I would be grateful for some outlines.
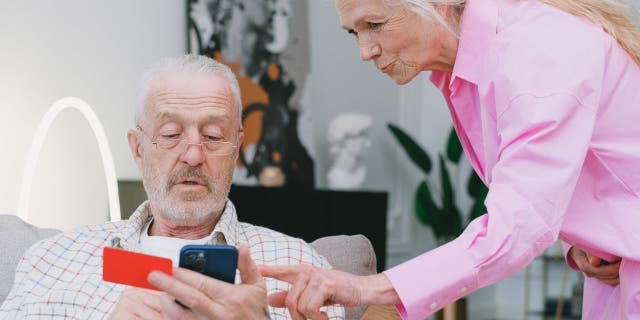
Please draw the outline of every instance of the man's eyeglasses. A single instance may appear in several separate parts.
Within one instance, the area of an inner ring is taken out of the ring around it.
[[[208,156],[226,156],[232,154],[237,146],[227,141],[211,140],[206,140],[199,143],[191,143],[186,139],[183,138],[183,134],[177,134],[169,136],[148,136],[144,130],[139,125],[135,128],[142,133],[158,150],[169,152],[175,154],[181,154],[185,152],[188,147],[192,145],[201,147],[202,151]]]

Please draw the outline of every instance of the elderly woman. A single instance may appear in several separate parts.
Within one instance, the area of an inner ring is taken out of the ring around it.
[[[474,168],[490,189],[485,204],[489,212],[473,221],[457,239],[378,275],[362,277],[304,266],[262,269],[263,275],[288,281],[293,285],[290,290],[270,297],[270,304],[288,306],[294,319],[323,319],[319,306],[335,303],[349,306],[367,304],[395,304],[404,319],[422,319],[449,303],[474,291],[511,275],[528,264],[559,238],[568,244],[568,263],[576,269],[576,262],[590,278],[585,281],[583,319],[640,319],[640,93],[640,36],[634,17],[626,16],[636,11],[615,0],[334,0],[342,25],[359,43],[361,59],[369,61],[399,84],[405,84],[424,71],[432,71],[431,80],[443,93],[448,103],[454,125],[466,153]]]

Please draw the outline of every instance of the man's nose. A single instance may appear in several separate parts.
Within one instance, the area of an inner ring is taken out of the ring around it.
[[[204,162],[206,156],[203,149],[203,145],[200,143],[188,143],[184,151],[181,156],[181,160],[186,163],[190,166],[194,167],[199,165]]]

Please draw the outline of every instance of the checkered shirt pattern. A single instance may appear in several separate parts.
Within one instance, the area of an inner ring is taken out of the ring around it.
[[[83,227],[41,241],[27,250],[18,265],[12,290],[0,308],[0,319],[103,319],[108,317],[118,300],[121,292],[128,286],[102,281],[102,258],[103,248],[117,241],[124,250],[140,252],[140,235],[146,223],[152,219],[148,209],[148,202],[144,202],[128,220]],[[330,269],[329,263],[304,241],[269,229],[239,222],[233,204],[227,200],[227,205],[208,242],[210,244],[249,245],[252,259],[259,265],[288,265],[307,264]],[[269,294],[289,289],[289,284],[267,277],[266,283]],[[344,308],[337,306],[330,306],[325,309],[330,319],[344,319]],[[270,308],[271,319],[291,319],[286,308]]]

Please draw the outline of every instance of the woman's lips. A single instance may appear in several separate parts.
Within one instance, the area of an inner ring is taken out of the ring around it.
[[[380,69],[381,71],[381,72],[385,73],[389,73],[390,72],[392,68],[392,64],[389,64],[385,66]]]

